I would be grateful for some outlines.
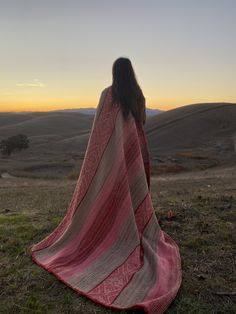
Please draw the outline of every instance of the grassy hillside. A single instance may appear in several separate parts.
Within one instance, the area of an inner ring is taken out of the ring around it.
[[[149,119],[145,129],[149,142],[152,153],[155,155],[155,152],[170,152],[191,149],[210,151],[216,151],[225,150],[236,151],[235,141],[236,143],[236,104],[218,103],[211,103],[209,104],[196,104],[185,106],[164,112]]]
[[[93,118],[91,116],[78,113],[56,112],[47,112],[43,113],[38,113],[21,115],[17,114],[13,114],[9,113],[8,123],[0,124],[0,138],[13,135],[19,132],[27,134],[30,138],[31,136],[60,135],[66,135],[71,134],[78,133],[90,130],[92,124]],[[6,114],[0,114],[0,123],[2,119],[3,121]]]
[[[152,161],[152,174],[171,172],[178,172],[195,169],[204,169],[217,166],[230,166],[235,164],[236,156],[236,104],[222,103],[209,103],[188,105],[167,111],[148,118],[144,128],[146,133]],[[58,177],[64,175],[78,174],[88,142],[94,116],[71,112],[39,112],[37,113],[22,114],[4,113],[0,114],[0,140],[19,133],[24,133],[29,137],[30,147],[25,151],[15,153],[9,158],[0,158],[0,172],[8,172],[14,175],[38,177]]]

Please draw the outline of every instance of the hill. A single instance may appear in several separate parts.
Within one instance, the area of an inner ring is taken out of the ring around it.
[[[96,111],[96,108],[79,108],[77,109],[67,109],[57,110],[54,112],[75,112],[85,114],[94,115]],[[163,110],[158,109],[146,108],[146,112],[147,116],[152,116],[163,112]]]
[[[148,140],[151,153],[152,156],[169,154],[171,155],[184,156],[194,159],[207,157],[211,156],[222,161],[227,159],[228,161],[235,162],[236,154],[236,104],[226,103],[204,103],[199,104],[193,104],[170,110],[150,118],[145,126],[145,130]]]
[[[226,103],[204,103],[188,105],[170,110],[148,117],[144,129],[147,136],[153,173],[174,172],[198,168],[206,168],[221,165],[234,165],[236,160],[236,104]],[[11,169],[23,170],[32,173],[46,173],[55,176],[67,173],[77,167],[75,175],[77,175],[86,149],[93,121],[94,116],[75,112],[60,112],[52,111],[50,112],[22,113],[0,113],[0,140],[9,136],[19,133],[25,133],[30,138],[30,148],[23,152],[14,154],[8,159],[0,157],[0,171],[7,171]]]

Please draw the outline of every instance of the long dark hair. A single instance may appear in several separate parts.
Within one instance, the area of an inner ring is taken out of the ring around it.
[[[127,118],[130,111],[134,117],[136,122],[142,125],[146,122],[145,98],[139,85],[137,81],[135,73],[132,66],[131,62],[128,58],[120,57],[113,63],[112,70],[113,81],[112,84],[112,95],[113,103],[118,103],[121,107],[122,112],[125,119]]]

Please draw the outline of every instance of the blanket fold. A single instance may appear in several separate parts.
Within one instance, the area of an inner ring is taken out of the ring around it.
[[[180,286],[182,277],[180,256],[177,244],[160,227],[154,211],[150,191],[150,156],[146,137],[143,128],[136,123],[131,113],[128,120],[124,120],[121,109],[117,104],[112,104],[111,85],[103,90],[99,102],[94,119],[83,162],[73,195],[64,218],[55,230],[40,242],[32,246],[31,251],[33,261],[53,274],[60,280],[80,294],[89,298],[95,302],[111,308],[125,310],[139,308],[143,308],[146,313],[163,313],[175,297]]]

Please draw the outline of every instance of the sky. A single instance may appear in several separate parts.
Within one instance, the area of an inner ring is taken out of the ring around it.
[[[146,99],[146,107],[167,110],[192,103],[207,102],[236,102],[236,17],[236,0],[90,0],[0,0],[0,111],[44,111],[67,108],[96,107],[102,90],[112,84],[112,64],[119,57],[128,57],[131,61],[139,84]]]

